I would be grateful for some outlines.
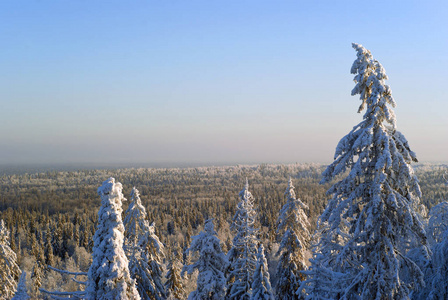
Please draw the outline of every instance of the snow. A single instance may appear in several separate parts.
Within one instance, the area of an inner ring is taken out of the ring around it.
[[[21,276],[20,277],[19,282],[16,293],[15,293],[13,298],[10,300],[26,300],[31,298],[28,295],[26,285],[26,272],[22,272]]]

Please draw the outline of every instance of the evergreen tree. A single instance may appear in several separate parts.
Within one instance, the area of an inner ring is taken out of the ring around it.
[[[168,269],[166,276],[165,288],[166,290],[167,299],[173,299],[180,300],[185,299],[185,290],[183,286],[183,280],[181,274],[181,269],[179,260],[181,253],[179,248],[176,254],[175,253],[169,262],[167,269]]]
[[[21,272],[17,264],[16,255],[11,249],[9,243],[9,232],[5,225],[4,221],[0,219],[0,295],[1,299],[8,299],[12,298],[16,290],[18,282],[19,277]]]
[[[229,274],[228,279],[228,292],[227,294],[229,299],[249,299],[251,294],[251,285],[253,281],[253,275],[255,270],[257,258],[257,249],[258,239],[256,235],[257,231],[254,227],[256,213],[254,209],[254,200],[252,194],[248,191],[249,186],[246,178],[246,184],[244,188],[239,194],[240,200],[233,221],[231,229],[235,232],[235,236],[233,240],[233,245],[228,254],[228,258],[232,269]]]
[[[33,284],[33,292],[36,296],[37,295],[39,294],[39,290],[42,285],[42,268],[39,262],[36,262],[36,263],[33,268],[32,272],[31,277]]]
[[[85,223],[83,233],[82,235],[81,246],[85,248],[87,250],[89,249],[90,235],[91,235],[90,231],[90,227],[88,226],[87,225],[87,221],[86,224]]]
[[[63,234],[63,227],[61,215],[59,215],[58,220],[58,222],[55,227],[53,233],[53,239],[52,243],[55,255],[60,257],[63,258],[66,249],[64,249]]]
[[[54,266],[54,257],[53,252],[54,250],[52,246],[51,239],[51,233],[49,225],[47,223],[46,230],[46,234],[45,253],[45,261],[46,265]]]
[[[251,300],[274,300],[274,296],[272,290],[270,282],[270,274],[269,276],[267,261],[265,257],[263,245],[260,244],[258,251],[257,259],[257,263],[253,277],[252,290]]]
[[[162,276],[163,270],[161,261],[164,255],[163,251],[164,247],[155,234],[154,224],[149,225],[146,219],[146,211],[142,204],[139,195],[139,191],[134,187],[131,193],[131,200],[128,208],[125,214],[125,219],[124,223],[125,229],[125,242],[126,253],[129,259],[129,268],[132,278],[135,278],[139,294],[142,299],[165,299],[165,294],[164,287],[162,283]]]
[[[28,295],[26,285],[26,272],[22,272],[21,276],[20,277],[16,293],[15,293],[13,298],[10,300],[27,300],[31,298]]]
[[[80,235],[79,226],[80,225],[76,224],[74,229],[73,238],[74,242],[76,246],[79,246],[80,242]]]
[[[356,299],[407,299],[412,292],[424,284],[421,269],[403,253],[405,246],[415,239],[422,245],[426,245],[425,233],[419,218],[413,209],[418,203],[421,194],[417,179],[410,164],[417,160],[404,136],[396,130],[396,122],[394,113],[391,108],[395,106],[390,87],[384,83],[387,77],[381,64],[373,58],[370,52],[360,45],[353,43],[353,47],[357,52],[357,57],[350,71],[356,75],[354,79],[356,83],[351,95],[360,94],[361,103],[359,112],[366,110],[362,122],[355,126],[352,131],[341,140],[336,148],[335,161],[324,171],[321,183],[326,183],[349,170],[348,175],[333,185],[327,192],[333,196],[319,220],[320,224],[328,223],[328,229],[323,234],[320,241],[326,241],[318,249],[324,258],[319,262],[327,270],[331,270],[338,279],[331,284],[329,298]],[[406,269],[412,281],[406,283],[400,275],[400,268]],[[313,261],[316,276],[319,266]],[[327,275],[319,286],[327,282]],[[318,282],[320,277],[311,279]]]
[[[121,216],[122,212],[122,200],[124,200],[122,192],[122,185],[113,178],[108,178],[98,190],[98,194],[101,198],[101,207],[98,213],[98,225],[94,237],[94,244],[92,256],[93,260],[88,272],[88,282],[86,290],[88,299],[92,300],[97,299],[140,299],[138,292],[135,286],[135,280],[131,278],[128,266],[128,260],[123,249],[124,229]]]
[[[228,266],[228,261],[220,246],[220,241],[214,228],[213,220],[211,219],[205,221],[204,230],[197,235],[192,237],[192,242],[190,247],[187,252],[199,253],[198,259],[193,264],[184,266],[183,271],[192,274],[194,270],[198,270],[197,289],[190,294],[188,298],[190,300],[216,300],[224,298],[226,289],[226,279],[224,273]]]
[[[278,298],[284,300],[297,298],[295,294],[305,276],[301,272],[306,269],[305,254],[308,245],[309,235],[308,229],[310,225],[304,210],[309,208],[300,200],[296,198],[294,188],[290,177],[285,194],[287,198],[287,202],[282,208],[278,219],[277,234],[283,234],[277,254],[280,255],[279,263],[277,266],[277,280],[276,291]]]

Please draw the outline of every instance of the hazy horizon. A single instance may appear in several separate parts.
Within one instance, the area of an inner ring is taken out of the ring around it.
[[[397,129],[403,133],[420,162],[448,161],[448,99],[444,87],[448,79],[448,38],[448,3],[442,1],[410,2],[393,1],[351,2],[245,1],[212,2],[199,0],[185,2],[121,1],[67,2],[25,0],[25,2],[7,1],[0,3],[0,36],[5,40],[0,58],[2,69],[0,84],[0,165],[83,165],[139,164],[235,164],[239,162],[331,162],[338,141],[363,119],[358,113],[359,97],[350,96],[354,83],[350,68],[356,57],[351,42],[364,45],[384,67],[396,102]]]
[[[108,169],[112,170],[121,169],[136,169],[140,168],[161,169],[182,169],[202,167],[229,167],[238,165],[243,166],[253,166],[265,164],[270,165],[276,165],[313,164],[325,166],[331,163],[329,160],[328,162],[220,162],[211,162],[199,163],[192,162],[188,163],[184,162],[172,162],[166,163],[162,162],[154,163],[127,163],[105,164],[92,163],[52,164],[0,164],[0,176],[18,174],[32,174],[53,171],[59,171],[63,172],[89,170],[99,170]],[[414,167],[425,165],[438,165],[448,167],[448,161],[420,161],[417,163],[413,163],[412,166]]]

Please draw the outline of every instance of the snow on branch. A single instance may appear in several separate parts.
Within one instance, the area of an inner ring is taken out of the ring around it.
[[[83,291],[66,292],[50,291],[46,290],[42,288],[39,288],[40,292],[48,294],[52,297],[51,298],[59,300],[60,299],[84,299],[87,292]],[[67,297],[61,297],[63,296],[69,296]]]
[[[71,278],[71,280],[79,284],[83,285],[87,285],[88,281],[80,281],[76,279],[76,275],[75,278]]]
[[[60,273],[63,274],[78,276],[87,276],[87,272],[72,272],[64,270],[61,270],[53,267],[49,265],[48,264],[48,268],[52,270]]]

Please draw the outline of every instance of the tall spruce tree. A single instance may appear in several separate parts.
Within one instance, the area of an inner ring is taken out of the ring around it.
[[[9,238],[9,232],[3,220],[0,220],[0,299],[10,299],[14,296],[18,283],[19,277],[21,273],[20,269],[17,264],[17,259],[16,255],[10,247]]]
[[[323,260],[319,260],[320,266],[313,260],[314,282],[320,282],[318,269],[321,265],[325,271],[331,270],[338,279],[332,282],[332,286],[326,293],[332,299],[408,299],[410,294],[424,284],[421,269],[410,259],[405,256],[405,245],[416,239],[421,246],[426,244],[425,233],[419,218],[413,208],[417,206],[421,194],[417,179],[410,164],[417,160],[404,136],[396,130],[396,121],[392,107],[396,106],[389,86],[384,83],[387,77],[381,64],[373,58],[370,52],[359,44],[353,44],[353,48],[357,51],[357,57],[351,69],[356,84],[351,95],[360,95],[361,104],[358,111],[366,110],[362,122],[355,126],[339,143],[336,149],[335,160],[324,172],[321,183],[329,182],[339,175],[347,174],[327,191],[332,197],[320,218],[319,223],[328,225],[321,238],[321,246],[317,248],[318,253],[323,254]],[[400,267],[408,270],[410,282],[405,282],[400,275]],[[319,299],[319,295],[309,295],[313,298]]]
[[[226,290],[226,284],[225,271],[228,267],[228,261],[220,246],[220,241],[214,228],[213,219],[205,220],[204,230],[197,235],[192,237],[192,242],[190,247],[187,251],[187,253],[198,253],[199,257],[193,264],[184,266],[183,271],[192,274],[194,270],[198,270],[199,272],[197,280],[197,289],[191,293],[188,298],[190,300],[219,300],[224,298]]]
[[[154,224],[149,225],[146,219],[146,211],[141,202],[138,190],[134,187],[131,193],[131,200],[128,209],[126,210],[124,223],[125,229],[125,248],[129,263],[129,268],[132,278],[136,279],[137,288],[141,298],[146,300],[153,299],[157,300],[165,298],[165,294],[164,287],[162,283],[162,276],[163,270],[161,261],[164,255],[164,247],[155,233]]]
[[[239,194],[240,201],[238,204],[231,228],[235,235],[233,241],[233,245],[228,254],[228,258],[230,263],[231,269],[228,276],[228,290],[227,295],[229,299],[250,299],[252,282],[257,260],[257,246],[258,244],[257,231],[254,227],[256,215],[254,208],[254,199],[252,195],[249,191],[249,185],[246,178],[246,183],[244,188]]]
[[[277,278],[276,293],[279,299],[285,300],[298,298],[295,293],[300,286],[301,282],[306,276],[300,272],[306,269],[305,253],[307,249],[309,240],[309,222],[304,210],[308,208],[301,200],[296,198],[294,187],[290,178],[285,193],[287,200],[286,204],[282,208],[278,219],[277,234],[282,236],[279,249],[277,253],[280,257],[277,267]]]
[[[98,213],[98,225],[94,237],[94,243],[92,256],[93,260],[88,272],[88,281],[86,290],[87,294],[87,299],[91,300],[98,299],[104,300],[115,299],[140,299],[138,292],[135,286],[135,280],[131,278],[128,266],[128,260],[123,249],[124,235],[124,228],[122,220],[122,201],[125,200],[122,193],[122,185],[113,178],[109,178],[98,189],[98,194],[101,198],[101,207]]]

